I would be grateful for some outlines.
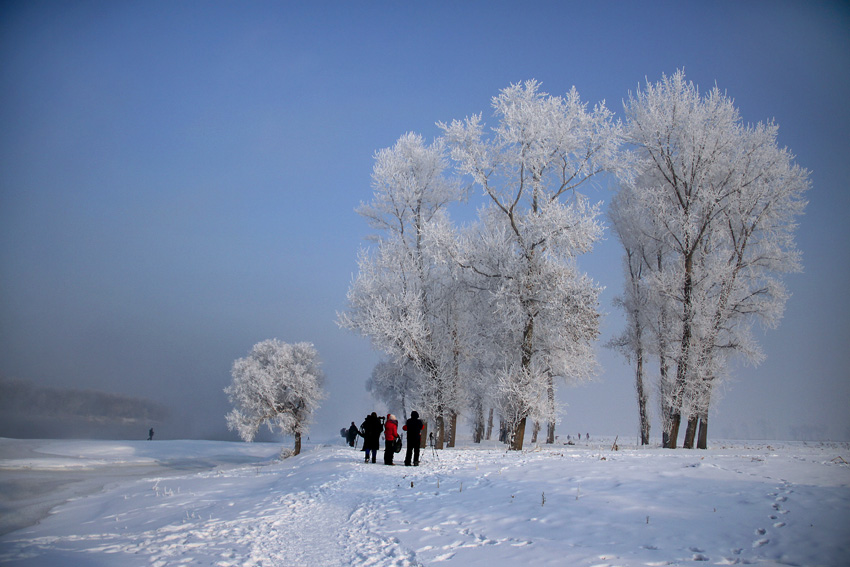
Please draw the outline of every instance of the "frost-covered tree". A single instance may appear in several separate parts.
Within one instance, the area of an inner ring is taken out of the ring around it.
[[[373,176],[374,199],[356,210],[378,232],[372,237],[377,247],[360,252],[359,272],[351,285],[348,295],[349,309],[338,317],[340,325],[370,338],[375,346],[399,365],[408,360],[418,368],[421,379],[414,389],[420,405],[417,409],[423,417],[435,419],[437,426],[438,444],[442,443],[446,418],[459,410],[452,395],[456,390],[456,329],[453,322],[454,315],[451,267],[434,261],[434,253],[424,241],[429,227],[449,224],[445,209],[448,204],[464,197],[461,188],[445,175],[447,164],[442,140],[427,145],[419,135],[409,133],[402,136],[393,147],[376,152]]]
[[[646,384],[646,368],[648,323],[644,320],[651,315],[647,304],[649,299],[645,289],[644,274],[649,271],[648,264],[651,260],[647,256],[647,250],[638,234],[639,230],[634,224],[642,220],[631,215],[628,199],[629,193],[623,192],[615,196],[609,207],[608,215],[614,231],[624,248],[624,269],[625,279],[623,296],[615,298],[615,304],[625,311],[627,327],[620,335],[613,338],[607,345],[621,352],[629,362],[635,364],[635,386],[638,405],[639,426],[641,445],[647,445],[650,441],[649,389]]]
[[[302,435],[307,432],[311,417],[325,396],[322,387],[324,376],[316,349],[309,343],[288,344],[276,339],[271,339],[255,344],[248,356],[234,361],[231,373],[233,381],[225,390],[234,408],[226,417],[229,430],[235,430],[244,441],[251,442],[262,424],[266,424],[270,430],[295,436],[294,455],[300,452]]]
[[[391,412],[406,419],[408,412],[408,408],[415,408],[420,406],[418,386],[422,381],[421,373],[409,359],[404,359],[400,362],[390,361],[380,361],[374,368],[366,386],[374,398],[384,403]]]
[[[644,266],[650,273],[641,275],[641,289],[653,297],[647,304],[655,311],[639,320],[655,325],[664,340],[656,343],[664,367],[668,360],[676,370],[660,388],[670,412],[670,420],[663,420],[669,447],[676,447],[682,416],[688,423],[683,446],[692,447],[699,427],[698,446],[705,448],[711,396],[726,372],[728,358],[735,353],[756,364],[763,356],[751,332],[755,321],[769,328],[778,324],[787,296],[780,275],[800,270],[799,254],[794,243],[796,220],[805,207],[804,194],[809,187],[808,172],[794,164],[794,156],[778,145],[776,124],[744,125],[731,99],[716,87],[704,94],[679,71],[639,90],[626,101],[626,139],[634,148],[636,171],[622,186],[629,202],[629,215],[619,215],[624,230],[628,230],[630,250],[651,249],[655,255],[643,253]]]
[[[478,286],[488,293],[491,348],[502,355],[498,384],[501,415],[512,428],[512,448],[521,450],[527,418],[549,422],[547,440],[554,441],[556,377],[572,380],[590,376],[595,370],[595,357],[591,345],[598,335],[598,286],[579,270],[575,258],[589,251],[601,234],[597,208],[576,190],[600,172],[618,165],[619,128],[603,103],[589,111],[574,88],[562,98],[541,92],[535,80],[505,88],[492,101],[498,124],[487,133],[480,114],[441,126],[459,172],[469,177],[485,194],[488,204],[481,209],[478,223],[464,234],[454,252],[455,260],[476,276]]]

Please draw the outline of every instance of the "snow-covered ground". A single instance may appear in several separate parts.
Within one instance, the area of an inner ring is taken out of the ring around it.
[[[487,566],[648,566],[692,564],[847,565],[850,560],[850,468],[850,444],[717,442],[707,451],[647,449],[623,446],[612,452],[610,439],[510,453],[494,443],[425,453],[420,468],[362,463],[362,453],[338,443],[308,446],[300,456],[279,461],[279,445],[194,441],[41,441],[0,439],[0,528],[0,564],[7,566],[137,566],[196,565],[231,566],[442,565]]]

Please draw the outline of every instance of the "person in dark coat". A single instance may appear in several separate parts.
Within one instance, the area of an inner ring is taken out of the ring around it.
[[[392,466],[394,465],[393,461],[396,439],[398,439],[398,422],[394,415],[390,413],[387,416],[384,428],[385,443],[384,464]]]
[[[419,419],[419,415],[417,411],[412,411],[411,416],[406,422],[402,429],[407,432],[407,446],[405,460],[405,466],[411,466],[411,461],[414,467],[419,465],[419,458],[421,438],[421,433],[424,428],[424,423]]]
[[[372,412],[364,421],[361,427],[361,433],[364,438],[364,444],[365,458],[364,462],[368,463],[371,455],[371,462],[376,464],[376,457],[380,442],[380,437],[383,427],[376,413]]]
[[[350,447],[354,447],[355,443],[358,433],[358,429],[352,420],[350,427],[347,432],[347,441]]]

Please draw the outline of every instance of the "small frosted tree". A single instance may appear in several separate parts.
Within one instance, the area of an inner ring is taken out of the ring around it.
[[[235,430],[244,441],[251,442],[262,424],[266,424],[270,430],[295,436],[294,455],[300,454],[302,435],[307,432],[311,416],[325,396],[322,387],[324,378],[317,352],[313,345],[305,342],[290,344],[271,338],[254,345],[248,356],[234,361],[231,373],[234,381],[225,390],[234,408],[226,417],[229,430]]]

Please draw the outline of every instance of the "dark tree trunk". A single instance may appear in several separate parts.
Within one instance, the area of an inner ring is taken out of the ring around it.
[[[473,430],[473,443],[480,443],[483,437],[485,428],[483,410],[480,406],[477,408],[475,422]]]
[[[527,418],[522,418],[517,425],[513,435],[513,439],[511,439],[511,444],[510,449],[512,450],[521,451],[523,447],[524,437]]]
[[[435,420],[436,437],[435,442],[435,449],[441,450],[443,448],[445,437],[445,420],[443,415],[438,415]]]
[[[672,411],[672,421],[670,435],[670,447],[675,450],[681,421],[681,414],[687,381],[689,356],[692,336],[692,281],[693,259],[689,253],[685,258],[685,267],[683,294],[683,326],[680,350],[680,357],[678,361],[675,382],[673,388]],[[686,251],[689,245],[686,239]],[[687,441],[684,446],[687,448]]]
[[[456,432],[457,426],[457,412],[451,411],[449,418],[449,425],[448,434],[447,447],[455,447]]]
[[[670,445],[672,418],[672,409],[669,396],[668,368],[665,356],[660,356],[660,378],[661,382],[660,393],[661,418],[662,426],[662,448],[671,448]]]
[[[668,442],[667,448],[673,449],[677,449],[677,443],[679,432],[680,425],[681,421],[681,414],[677,411],[673,411],[671,415],[671,419]]]
[[[301,434],[299,433],[295,433],[295,443],[294,448],[293,455],[299,455],[301,450]]]
[[[688,420],[687,427],[683,444],[683,448],[690,449],[694,449],[694,443],[696,432],[697,427],[698,419],[695,415],[691,415]]]
[[[489,412],[487,426],[485,436],[485,440],[490,440],[492,436],[493,424],[494,409],[490,407]]]
[[[645,390],[643,376],[643,349],[638,346],[636,355],[636,386],[639,410],[639,417],[641,445],[649,445],[650,423],[647,408],[647,394]],[[640,329],[639,325],[637,329],[638,339],[638,345],[640,344]]]
[[[706,414],[700,418],[698,435],[697,444],[697,449],[707,449],[707,440],[708,418]]]
[[[548,374],[547,381],[547,401],[551,415],[555,416],[555,398],[554,377]],[[547,437],[546,444],[554,444],[555,421],[549,421],[547,424]]]

